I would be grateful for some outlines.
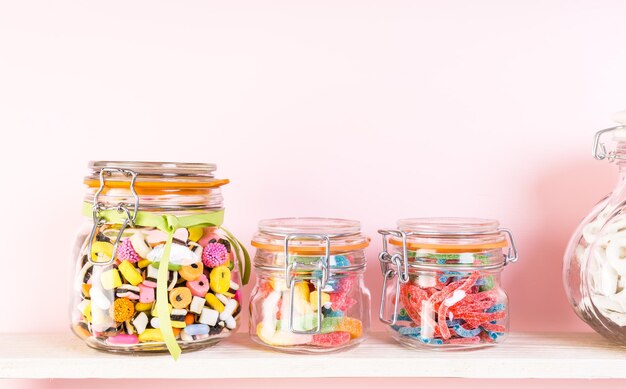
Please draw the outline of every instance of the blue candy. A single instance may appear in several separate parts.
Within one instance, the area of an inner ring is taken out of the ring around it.
[[[443,340],[442,339],[430,338],[421,338],[420,336],[419,340],[423,343],[428,344],[434,344],[439,345],[443,344]]]
[[[489,337],[495,341],[496,340],[500,337],[504,335],[504,333],[491,331],[487,330],[482,327],[479,327],[487,333]]]
[[[342,317],[346,314],[343,311],[339,310],[331,310],[333,309],[322,308],[322,312],[325,318],[326,317]]]
[[[421,327],[402,327],[397,331],[402,335],[419,335],[421,332]]]
[[[465,338],[474,337],[480,334],[481,330],[481,328],[471,329],[469,330],[464,328],[460,325],[455,325],[454,327],[454,331],[460,336]]]
[[[504,310],[505,307],[504,304],[500,303],[498,304],[496,304],[486,310],[485,312],[490,313],[498,312]]]
[[[185,333],[192,336],[209,334],[209,326],[205,324],[190,324],[192,325],[187,325],[184,329]]]

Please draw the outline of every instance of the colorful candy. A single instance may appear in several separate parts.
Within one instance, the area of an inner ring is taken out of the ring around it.
[[[443,271],[436,274],[412,275],[408,283],[400,285],[401,310],[397,325],[393,327],[400,336],[419,340],[422,343],[432,345],[469,345],[491,343],[507,332],[506,327],[507,312],[504,304],[499,301],[501,296],[497,289],[487,289],[486,285],[493,284],[493,279],[487,282],[488,275],[483,275],[479,271],[467,272],[457,272]],[[422,277],[428,277],[425,282]]]
[[[143,343],[164,342],[160,327],[163,321],[157,308],[156,295],[159,266],[164,250],[164,234],[152,233],[145,228],[140,231],[134,229],[131,236],[122,238],[110,266],[93,266],[83,259],[77,285],[81,295],[74,311],[74,330],[84,337],[92,337],[94,342],[99,342],[107,348],[131,348]],[[195,228],[186,233],[175,233],[176,239],[172,244],[170,265],[168,265],[167,300],[171,325],[176,338],[185,342],[198,342],[217,337],[223,337],[225,333],[236,329],[241,307],[235,296],[240,286],[224,260],[221,265],[206,269],[201,260],[201,250],[205,247],[195,242],[201,241],[205,229]],[[93,257],[102,263],[113,254],[111,243],[106,236],[100,234],[102,241],[94,241]],[[116,236],[116,231],[112,228],[107,231],[107,236]],[[215,287],[211,289],[209,277],[213,280]],[[229,257],[228,247],[221,245],[227,250],[226,261]],[[193,250],[198,248],[200,255]]]

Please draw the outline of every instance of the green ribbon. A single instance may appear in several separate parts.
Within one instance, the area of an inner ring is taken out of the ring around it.
[[[169,312],[167,289],[168,267],[174,233],[179,228],[206,227],[218,227],[226,234],[226,239],[234,250],[242,280],[243,286],[248,283],[250,275],[250,257],[248,251],[234,235],[221,226],[224,216],[224,210],[219,210],[206,213],[196,214],[178,217],[170,214],[161,215],[143,211],[137,211],[134,225],[145,227],[154,227],[168,234],[162,257],[160,261],[157,278],[156,307],[159,317],[159,326],[165,343],[174,360],[178,359],[182,352],[174,335]],[[111,224],[123,224],[126,220],[127,215],[116,210],[104,210],[99,212],[98,216]],[[86,216],[92,217],[92,204],[84,203],[82,212]]]

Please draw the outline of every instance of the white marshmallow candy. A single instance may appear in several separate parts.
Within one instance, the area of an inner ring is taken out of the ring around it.
[[[198,321],[199,323],[206,324],[210,326],[214,326],[217,322],[219,316],[219,312],[215,310],[207,308],[203,308],[199,318]]]
[[[196,296],[193,296],[189,311],[197,314],[201,314],[206,301],[205,298],[200,297]]]
[[[144,312],[140,312],[132,321],[132,323],[134,326],[138,334],[142,334],[145,330],[148,324],[148,317]]]

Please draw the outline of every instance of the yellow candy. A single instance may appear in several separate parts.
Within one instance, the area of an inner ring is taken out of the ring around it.
[[[226,266],[222,265],[216,267],[212,269],[209,278],[210,288],[216,293],[223,293],[228,291],[230,287],[231,275],[230,269]]]
[[[213,309],[219,312],[223,312],[225,308],[223,304],[215,295],[211,293],[207,293],[205,297],[206,300],[208,305]]]
[[[286,346],[306,344],[312,341],[312,335],[300,334],[294,334],[290,332],[282,331],[275,331],[271,328],[264,329],[262,321],[257,326],[256,333],[262,342],[268,345],[277,346]]]
[[[96,241],[92,243],[91,254],[92,260],[95,262],[107,262],[111,260],[113,253],[113,244],[108,242],[100,241]]]
[[[118,269],[122,274],[122,275],[131,285],[136,286],[140,284],[143,280],[143,278],[137,269],[128,261],[126,260],[119,264]]]
[[[119,273],[117,269],[112,269],[102,273],[100,279],[102,285],[105,290],[110,290],[118,287],[122,285],[122,282]]]
[[[317,307],[318,301],[318,291],[314,291],[310,293],[310,301],[311,307],[313,311],[317,311],[318,309],[318,305]],[[330,302],[330,296],[328,293],[322,292],[321,297],[322,301],[322,305],[324,305]]]
[[[189,240],[194,242],[198,242],[199,239],[202,238],[204,232],[204,228],[202,227],[195,227],[191,228],[188,228],[189,235],[188,238]]]
[[[135,304],[135,310],[139,312],[143,312],[151,310],[153,305],[152,303],[141,303],[139,302]]]
[[[284,278],[270,278],[269,283],[273,290],[278,291],[283,291],[287,289],[287,287],[286,282]]]
[[[142,269],[145,268],[151,264],[151,261],[147,259],[144,259],[137,262],[138,267]]]
[[[140,342],[163,342],[163,337],[161,332],[160,329],[150,328],[149,329],[145,329],[143,333],[138,336],[139,343]]]

